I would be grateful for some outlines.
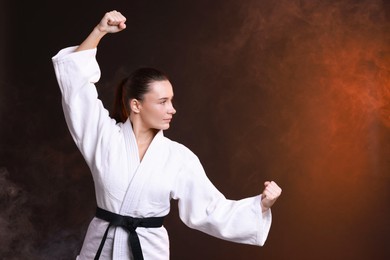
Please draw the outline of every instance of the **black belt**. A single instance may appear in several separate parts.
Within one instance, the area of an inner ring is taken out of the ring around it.
[[[98,260],[101,254],[105,241],[107,237],[108,231],[111,226],[119,226],[125,229],[130,232],[129,246],[132,250],[133,255],[135,260],[144,260],[141,247],[139,239],[135,229],[138,227],[143,227],[154,228],[161,227],[163,223],[164,217],[137,218],[135,218],[128,216],[124,216],[107,211],[98,207],[97,207],[95,216],[100,219],[107,221],[109,224],[105,232],[101,242],[98,250],[94,259]]]

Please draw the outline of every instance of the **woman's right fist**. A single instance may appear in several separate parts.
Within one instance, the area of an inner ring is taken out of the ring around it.
[[[120,12],[113,10],[114,11],[107,12],[97,26],[97,28],[100,32],[111,33],[115,33],[121,31],[126,28],[126,17],[123,16]]]

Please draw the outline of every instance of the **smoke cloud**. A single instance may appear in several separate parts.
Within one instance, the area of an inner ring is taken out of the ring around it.
[[[21,187],[9,180],[9,173],[4,167],[0,167],[0,208],[2,209],[0,212],[0,253],[1,259],[35,259],[32,257],[36,254],[33,241],[36,241],[37,235],[35,228],[31,219],[32,218],[31,205],[27,194]]]

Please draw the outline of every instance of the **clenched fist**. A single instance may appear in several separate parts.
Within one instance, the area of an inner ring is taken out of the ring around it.
[[[114,10],[114,11],[107,12],[97,26],[97,28],[100,32],[109,33],[115,33],[120,31],[126,28],[126,17],[125,17],[119,12]]]
[[[262,213],[263,212],[264,212],[270,208],[276,201],[281,194],[282,190],[274,181],[266,181],[264,184],[265,187],[262,193],[261,200]]]

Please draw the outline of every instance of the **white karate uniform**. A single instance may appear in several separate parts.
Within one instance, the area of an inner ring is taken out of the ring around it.
[[[262,246],[266,240],[271,224],[271,210],[262,213],[260,195],[236,201],[226,199],[214,186],[207,177],[196,155],[184,146],[165,137],[161,131],[156,135],[145,154],[144,158],[140,161],[137,145],[130,121],[118,123],[111,118],[99,99],[94,83],[100,79],[100,71],[96,58],[96,49],[74,52],[76,47],[69,47],[62,50],[52,58],[57,78],[62,94],[62,103],[65,116],[71,135],[86,161],[92,173],[95,187],[97,204],[99,207],[118,214],[144,218],[166,216],[170,210],[170,199],[178,200],[178,204],[180,219],[188,226],[219,238],[235,242]],[[145,260],[169,260],[169,242],[167,232],[164,226],[159,228],[146,228],[138,227],[137,231]],[[122,227],[111,227],[100,259],[133,259],[127,242],[128,234]],[[94,258],[108,223],[95,217],[90,224],[78,260]]]

